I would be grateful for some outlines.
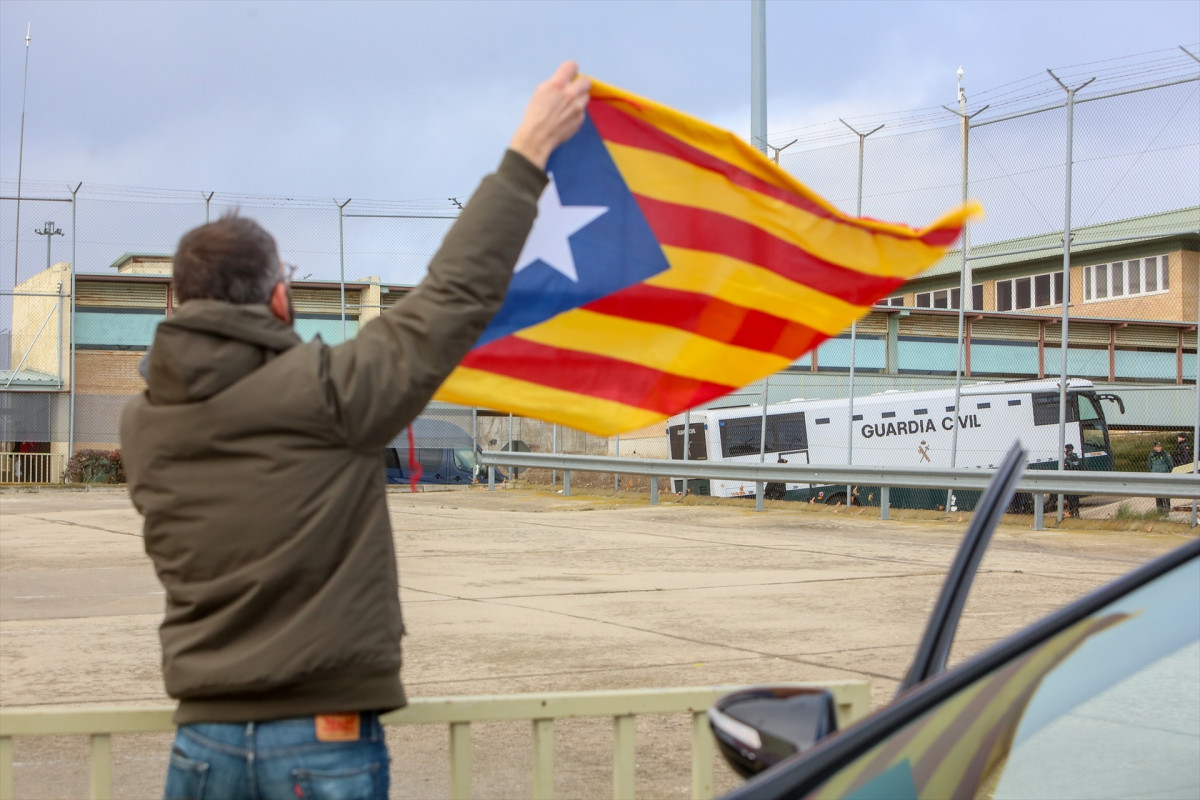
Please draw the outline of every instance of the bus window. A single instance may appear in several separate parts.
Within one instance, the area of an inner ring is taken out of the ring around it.
[[[804,451],[808,449],[804,412],[769,415],[767,425],[767,452],[783,452]]]
[[[807,437],[803,412],[768,415],[766,425],[766,453],[772,453],[802,451],[807,450]],[[762,449],[762,416],[724,420],[720,424],[723,457],[758,455]]]
[[[1033,416],[1035,425],[1057,425],[1059,421],[1059,405],[1060,397],[1058,392],[1039,392],[1032,395]],[[1070,396],[1075,393],[1069,393],[1066,411],[1066,423],[1074,422],[1079,420],[1079,413],[1077,405],[1071,401]]]
[[[762,420],[761,416],[723,420],[719,423],[723,458],[759,454],[761,449],[761,442]]]

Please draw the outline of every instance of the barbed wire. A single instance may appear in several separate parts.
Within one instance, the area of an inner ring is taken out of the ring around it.
[[[1197,77],[1197,61],[1180,49],[1196,50],[1200,46],[1194,43],[1054,69],[1060,79],[1069,84],[1088,78],[1096,78],[1090,89],[1091,93],[1134,90],[1169,81]],[[1062,88],[1043,70],[996,87],[975,91],[964,90],[968,97],[967,113],[988,107],[993,114],[1030,110],[1062,98]],[[959,121],[940,105],[905,110],[846,116],[845,120],[856,127],[874,127],[882,122],[886,126],[879,136],[890,136],[919,129],[933,129],[957,126]],[[795,139],[800,150],[814,149],[829,141],[847,142],[853,139],[840,120],[827,120],[768,133],[769,143]]]

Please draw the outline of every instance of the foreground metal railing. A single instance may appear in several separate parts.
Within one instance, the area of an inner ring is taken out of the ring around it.
[[[875,466],[711,462],[523,452],[483,451],[479,462],[489,468],[489,489],[494,487],[494,467],[540,468],[563,471],[563,494],[570,495],[570,471],[599,472],[687,479],[707,479],[738,480],[758,483],[758,510],[762,509],[763,487],[767,483],[795,483],[841,486],[881,486],[881,516],[888,519],[889,488],[934,488],[981,492],[990,482],[994,471],[985,469],[907,468]],[[1029,469],[1025,471],[1015,489],[1019,492],[1055,494],[1169,497],[1200,501],[1200,480],[1195,473],[1065,471]],[[650,504],[659,502],[657,481],[650,481]],[[1035,503],[1036,527],[1040,528],[1042,506]],[[1196,522],[1196,506],[1193,502],[1193,526]]]
[[[638,690],[414,699],[406,708],[385,715],[381,720],[388,725],[419,724],[445,724],[449,726],[450,795],[453,800],[472,797],[470,725],[477,722],[526,721],[533,723],[533,800],[548,800],[553,797],[554,768],[553,737],[556,719],[607,717],[613,719],[613,797],[622,800],[634,797],[635,773],[634,721],[637,715],[686,713],[691,715],[691,798],[702,800],[713,795],[714,742],[706,720],[707,709],[721,695],[742,687],[721,686]],[[112,797],[111,742],[112,735],[172,731],[172,706],[158,706],[147,708],[0,708],[0,800],[15,800],[13,741],[14,737],[52,735],[87,735],[91,741],[91,799],[106,800]],[[827,688],[834,694],[840,727],[864,717],[869,709],[869,684],[864,681],[833,681],[795,685]]]

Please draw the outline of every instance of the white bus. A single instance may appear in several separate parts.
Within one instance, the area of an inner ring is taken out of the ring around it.
[[[914,392],[892,391],[854,398],[853,429],[849,428],[849,399],[796,400],[770,405],[766,413],[765,462],[846,465],[849,436],[853,436],[853,464],[864,466],[995,468],[1016,438],[1029,453],[1029,469],[1056,469],[1058,464],[1059,380],[1040,380],[1004,383],[978,383],[961,387],[958,415],[955,410],[953,389]],[[687,460],[759,464],[763,430],[762,406],[739,406],[690,412]],[[1082,458],[1084,470],[1112,470],[1112,453],[1102,400],[1121,402],[1115,395],[1098,393],[1090,380],[1068,379],[1066,440]],[[765,497],[846,504],[847,486],[771,482],[765,488]],[[689,492],[722,497],[754,496],[756,485],[746,480],[687,480]],[[893,489],[889,503],[900,508],[942,508],[947,500],[944,489]],[[667,430],[671,459],[684,458],[685,414],[670,418]],[[852,502],[865,505],[879,503],[879,487],[855,487]],[[958,493],[956,508],[973,508],[977,493]],[[958,431],[956,459],[950,463],[955,427]],[[673,480],[673,491],[684,492],[683,479]],[[1019,498],[1027,507],[1033,500],[1027,496]]]

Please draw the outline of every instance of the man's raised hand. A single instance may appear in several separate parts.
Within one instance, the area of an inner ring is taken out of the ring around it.
[[[550,154],[557,146],[573,136],[582,124],[590,90],[590,80],[578,75],[578,66],[573,60],[562,64],[549,79],[538,86],[526,108],[524,116],[510,144],[511,149],[521,154],[534,164],[544,169]]]

